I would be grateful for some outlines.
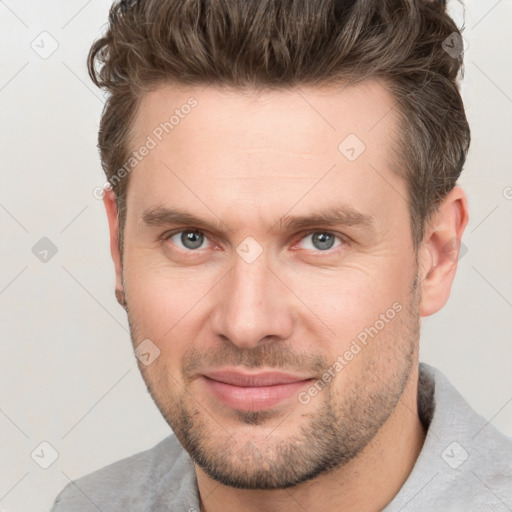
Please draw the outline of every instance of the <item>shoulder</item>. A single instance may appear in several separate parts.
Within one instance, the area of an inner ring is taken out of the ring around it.
[[[196,482],[193,463],[174,435],[170,435],[151,448],[115,462],[67,484],[55,500],[51,512],[85,512],[101,510],[105,512],[128,510],[135,512],[150,510],[155,506],[185,505],[189,508],[194,506]]]
[[[475,411],[449,381],[443,373],[431,366],[420,363],[421,377],[418,392],[418,404],[429,424],[423,448],[408,479],[391,504],[386,508],[386,512],[436,510],[456,511],[463,510],[490,510],[504,512],[512,511],[512,439],[499,431],[488,421]]]

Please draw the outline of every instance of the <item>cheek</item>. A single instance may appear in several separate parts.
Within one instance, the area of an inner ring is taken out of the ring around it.
[[[179,342],[185,336],[183,331],[200,312],[203,305],[202,301],[215,284],[216,280],[212,272],[197,268],[172,268],[166,263],[156,262],[142,251],[132,256],[127,252],[125,257],[124,274],[125,289],[130,312],[138,338],[144,339],[149,337],[157,343],[174,339]],[[175,335],[180,332],[179,340]]]
[[[318,332],[322,324],[331,328],[325,332],[332,343],[342,343],[353,338],[362,330],[371,325],[397,301],[402,303],[408,293],[409,279],[401,269],[404,265],[393,264],[396,268],[385,266],[381,260],[379,265],[348,265],[338,270],[311,270],[297,269],[293,276],[290,272],[286,279],[294,293],[301,299],[305,307],[301,308],[303,312],[303,318],[311,318],[310,328]]]
[[[361,279],[353,281],[347,277],[344,281],[340,280],[337,285],[330,285],[326,279],[323,283],[323,294],[316,287],[307,294],[308,306],[330,329],[324,337],[319,337],[318,349],[322,343],[322,350],[329,364],[332,370],[337,376],[335,387],[340,388],[356,381],[365,383],[370,387],[370,383],[377,384],[374,374],[378,373],[382,378],[391,377],[400,361],[404,359],[402,354],[408,351],[411,341],[407,311],[409,300],[408,287],[391,280],[381,280],[377,283],[372,279]],[[310,328],[314,337],[322,328],[322,324],[315,319]],[[314,346],[310,345],[308,350],[315,350]]]

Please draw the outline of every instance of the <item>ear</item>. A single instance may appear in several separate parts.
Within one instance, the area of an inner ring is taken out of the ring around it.
[[[432,217],[431,221],[426,224],[425,235],[420,250],[419,257],[420,275],[422,279],[421,286],[422,293],[420,315],[429,316],[440,310],[446,303],[450,294],[457,267],[460,251],[462,235],[469,219],[468,207],[466,194],[460,186],[455,186],[446,196]]]
[[[115,192],[110,188],[105,188],[104,191],[103,202],[105,207],[108,220],[110,235],[110,249],[115,269],[116,276],[115,293],[117,299],[120,304],[125,307],[124,291],[122,275],[122,260],[118,241],[119,227],[118,212]]]

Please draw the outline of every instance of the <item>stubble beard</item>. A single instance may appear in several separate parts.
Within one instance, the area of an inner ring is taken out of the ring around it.
[[[252,426],[255,434],[248,440],[227,431],[182,386],[172,386],[174,379],[162,373],[157,379],[149,377],[148,368],[138,365],[154,402],[184,448],[196,464],[210,477],[224,485],[242,489],[283,489],[292,487],[343,466],[356,457],[375,436],[394,410],[406,387],[417,360],[417,348],[420,328],[418,280],[416,276],[412,284],[409,301],[403,311],[404,318],[396,317],[392,322],[399,322],[381,343],[396,351],[387,359],[377,358],[365,367],[364,374],[344,389],[335,389],[336,377],[311,402],[319,404],[316,408],[309,407],[300,415],[301,421],[298,433],[286,436],[286,416],[280,419],[274,431],[265,437],[258,435],[257,428],[275,417],[273,410],[254,411],[232,411],[246,433],[248,425]],[[283,353],[274,347],[267,351],[260,351],[254,359],[241,353],[238,362],[244,362],[249,367],[267,366],[276,368],[283,367],[282,361],[290,361],[290,354]],[[391,375],[381,369],[391,360],[395,364]],[[129,313],[130,329],[133,338],[134,330]],[[272,359],[269,355],[274,349],[277,359]],[[225,358],[219,352],[218,360]],[[293,428],[298,421],[292,421]],[[397,352],[396,343],[401,347]]]

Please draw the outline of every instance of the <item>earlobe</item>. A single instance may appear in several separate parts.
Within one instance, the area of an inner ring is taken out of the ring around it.
[[[429,316],[440,310],[448,300],[455,275],[460,252],[462,235],[469,219],[466,193],[457,185],[450,192],[442,202],[430,223],[426,226],[421,255],[422,283],[421,316]]]
[[[119,304],[125,309],[127,309],[127,304],[126,302],[124,290],[117,288],[117,286],[116,285],[115,294],[116,298]]]
[[[116,196],[114,192],[111,188],[104,189],[104,195],[103,200],[107,216],[109,226],[110,238],[110,249],[115,269],[116,277],[115,292],[116,298],[122,307],[126,309],[126,303],[124,295],[124,291],[122,275],[122,260],[118,241],[119,239],[119,223]]]

